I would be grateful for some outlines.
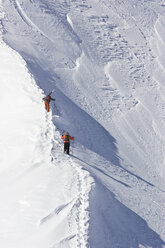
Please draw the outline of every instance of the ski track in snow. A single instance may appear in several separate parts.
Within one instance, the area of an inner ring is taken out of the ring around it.
[[[49,37],[42,32],[43,31],[39,29],[27,16],[21,7],[20,3],[16,0],[12,0],[15,6],[15,7],[17,10],[19,14],[25,23],[31,27],[33,29],[38,32],[46,38],[49,39]]]
[[[27,15],[21,6],[18,0],[11,0],[11,3],[13,3],[15,7],[15,8],[22,19],[24,23],[26,23],[33,31],[38,33],[56,46],[57,42],[49,36],[38,27]],[[64,56],[62,52],[58,51],[58,52],[62,57],[61,62],[60,60],[60,64],[64,64],[66,66],[71,69],[76,68],[76,65],[72,58],[68,57],[63,57]],[[78,40],[79,43],[82,43],[76,35],[75,39]],[[75,34],[71,27],[71,34],[72,32],[74,37],[75,35]],[[70,27],[70,24],[68,20],[68,24]],[[59,41],[60,43],[60,40]]]

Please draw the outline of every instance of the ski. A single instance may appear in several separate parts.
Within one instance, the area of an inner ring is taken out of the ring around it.
[[[51,95],[55,90],[54,88],[48,95]]]

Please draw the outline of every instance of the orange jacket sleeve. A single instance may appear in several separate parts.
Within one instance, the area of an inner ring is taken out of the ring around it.
[[[73,139],[75,138],[70,136],[70,139],[73,140],[75,140]]]

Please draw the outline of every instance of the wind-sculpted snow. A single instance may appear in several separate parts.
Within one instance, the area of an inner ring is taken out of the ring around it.
[[[164,164],[165,144],[164,133],[165,123],[164,108],[165,104],[164,93],[165,61],[164,57],[165,41],[165,8],[162,0],[144,1],[130,0],[73,0],[69,1],[59,0],[4,0],[3,5],[5,15],[2,21],[3,31],[3,39],[25,59],[28,68],[36,83],[46,94],[54,88],[56,101],[52,108],[52,116],[48,114],[47,124],[44,137],[52,143],[51,159],[53,164],[52,168],[57,169],[57,183],[61,188],[59,192],[53,189],[54,183],[50,183],[53,198],[57,193],[57,198],[62,200],[53,204],[49,201],[51,207],[40,216],[38,223],[39,228],[51,248],[57,247],[126,248],[139,248],[146,247],[161,248],[165,247],[165,175]],[[71,146],[72,157],[68,158],[62,154],[62,147],[59,140],[62,130],[68,131],[75,137],[75,141]],[[22,206],[28,208],[30,202],[26,199],[20,199]],[[41,167],[40,161],[36,160],[35,165],[36,172]],[[55,126],[55,132],[52,127],[51,117]],[[38,240],[39,236],[35,235],[33,240]],[[61,192],[66,197],[60,198]],[[43,192],[49,192],[47,187]],[[40,247],[37,242],[35,248]]]
[[[1,91],[6,92],[1,99],[2,110],[1,115],[3,120],[1,123],[1,154],[0,158],[1,166],[0,170],[1,186],[0,194],[1,198],[0,215],[1,219],[0,228],[0,244],[4,247],[35,247],[86,247],[88,242],[89,204],[89,194],[93,181],[87,172],[73,162],[73,159],[63,155],[63,148],[60,142],[60,132],[54,130],[51,113],[46,113],[42,102],[43,94],[28,71],[25,63],[19,55],[1,42],[0,47],[1,58],[3,62],[0,69],[1,81]],[[6,109],[6,98],[8,104]]]

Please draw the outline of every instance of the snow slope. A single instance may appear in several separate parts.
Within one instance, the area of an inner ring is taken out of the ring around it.
[[[31,75],[28,71],[25,63],[19,55],[8,47],[1,40],[0,47],[1,61],[2,61],[0,70],[1,80],[0,86],[2,95],[0,100],[1,106],[1,127],[0,131],[1,143],[1,156],[0,183],[1,187],[0,194],[1,199],[0,214],[0,245],[5,248],[14,247],[79,247],[86,247],[88,230],[85,226],[88,222],[89,216],[87,209],[90,186],[92,182],[87,172],[83,171],[80,166],[73,163],[71,159],[63,156],[62,151],[62,145],[59,140],[59,132],[54,129],[51,113],[46,114],[41,100],[43,96],[42,90],[37,87],[35,82]]]
[[[42,218],[38,216],[42,223],[47,223],[46,230],[38,228],[31,241],[30,247],[63,247],[81,247],[104,248],[115,247],[126,248],[147,247],[160,248],[165,247],[165,174],[164,163],[165,145],[164,130],[165,126],[164,109],[165,104],[164,93],[165,60],[163,56],[165,47],[165,6],[162,0],[145,1],[129,0],[67,0],[6,0],[2,2],[4,14],[2,18],[3,38],[6,43],[18,52],[26,62],[29,70],[36,82],[36,93],[24,82],[29,89],[25,88],[24,92],[28,99],[38,97],[36,110],[27,103],[33,114],[23,112],[22,116],[24,123],[20,124],[24,131],[27,115],[32,117],[29,122],[35,124],[39,137],[44,135],[44,140],[37,138],[26,145],[28,154],[34,154],[34,158],[25,167],[32,166],[35,159],[34,150],[39,147],[35,157],[41,159],[37,164],[37,169],[32,174],[37,181],[42,182],[44,174],[48,174],[47,181],[49,185],[42,193],[41,205],[48,200],[44,197],[51,189],[52,195],[47,212]],[[69,159],[62,155],[62,147],[59,143],[61,130],[68,130],[76,139],[72,151],[72,155]],[[52,114],[46,116],[41,102],[42,93],[37,86],[47,93],[54,87],[56,102]],[[35,226],[34,210],[30,208],[23,216],[31,215],[31,224]],[[21,177],[23,185],[29,185],[29,176],[25,172],[25,178]],[[64,220],[57,220],[57,215],[59,209]],[[6,237],[6,247],[10,246],[11,237]],[[21,224],[16,223],[18,229],[24,227],[26,222]],[[57,197],[62,191],[66,200]],[[58,222],[61,228],[51,228]],[[14,178],[18,171],[19,166],[14,169]],[[29,131],[28,137],[34,136],[34,132]],[[26,232],[22,231],[20,237],[24,236]],[[37,212],[43,211],[40,205]],[[14,198],[12,204],[17,198],[13,192]],[[11,151],[8,147],[3,152]],[[90,187],[94,179],[94,187]],[[16,116],[15,107],[12,111]],[[59,179],[54,183],[54,177]],[[15,237],[20,233],[15,231]],[[32,130],[29,123],[28,129]],[[34,198],[38,195],[35,191]],[[21,159],[17,158],[21,165]],[[35,179],[31,185],[35,185]],[[27,98],[23,96],[22,101]]]

